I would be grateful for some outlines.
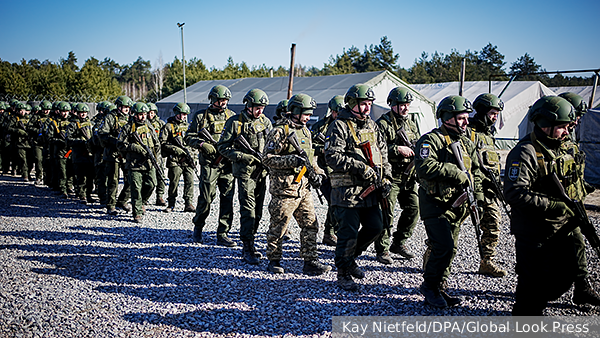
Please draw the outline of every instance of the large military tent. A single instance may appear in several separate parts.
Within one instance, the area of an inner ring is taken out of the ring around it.
[[[505,104],[505,108],[502,113],[500,120],[495,124],[498,131],[496,137],[499,147],[507,149],[511,147],[521,138],[529,133],[533,129],[526,117],[529,107],[538,99],[543,96],[550,95],[556,95],[553,91],[538,81],[515,81],[508,86],[502,95],[501,98]],[[460,82],[445,82],[447,83],[425,84],[419,84],[411,85],[413,88],[437,103],[449,95],[458,95]],[[463,95],[473,102],[478,95],[489,92],[489,82],[485,81],[468,81],[464,83],[463,91]],[[499,95],[509,82],[505,81],[492,82],[492,94]]]
[[[593,90],[593,86],[571,86],[567,87],[548,87],[557,94],[560,94],[566,92],[572,92],[581,96],[585,101],[588,105]],[[600,93],[597,89],[593,104],[589,108],[597,108],[600,104]]]
[[[367,83],[373,88],[376,98],[372,118],[376,119],[390,109],[386,102],[388,93],[395,87],[400,86],[407,88],[411,91],[415,99],[411,105],[409,112],[420,128],[420,132],[424,133],[436,127],[435,114],[435,104],[389,71],[374,72],[340,75],[312,77],[295,77],[293,85],[293,93],[305,93],[314,98],[318,105],[313,122],[326,114],[328,101],[336,95],[344,95],[351,86],[358,83]],[[229,103],[229,108],[237,112],[241,111],[244,107],[242,100],[244,96],[250,89],[259,88],[266,92],[270,101],[269,105],[265,110],[265,115],[272,118],[275,113],[275,108],[279,101],[287,98],[288,77],[277,77],[273,78],[246,78],[231,80],[222,80],[200,81],[188,87],[186,94],[188,103],[193,113],[209,105],[208,94],[212,87],[219,84],[227,86],[232,91],[232,98]],[[183,90],[166,97],[156,103],[159,109],[159,116],[164,120],[172,114],[171,108],[178,102],[183,102]]]

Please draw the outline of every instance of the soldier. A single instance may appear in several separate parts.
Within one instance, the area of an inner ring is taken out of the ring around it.
[[[118,150],[126,157],[125,167],[127,171],[131,189],[131,196],[133,219],[135,223],[141,223],[143,215],[145,211],[144,203],[149,200],[156,185],[155,169],[150,160],[152,156],[156,157],[156,154],[160,151],[158,137],[151,124],[147,123],[147,114],[149,109],[145,103],[137,102],[130,108],[133,115],[131,120],[121,131],[118,138],[117,145]]]
[[[157,114],[159,108],[153,103],[146,103],[149,109],[148,116],[148,120],[154,128],[155,132],[159,135],[162,128],[165,124],[159,117]],[[157,179],[156,193],[156,197],[155,206],[166,206],[167,204],[163,197],[165,189],[165,184],[163,180]],[[161,154],[158,154],[157,159],[160,165],[161,169],[164,167],[164,159]]]
[[[364,273],[354,261],[381,233],[384,223],[379,198],[385,198],[391,187],[391,167],[387,159],[387,144],[376,123],[369,117],[372,104],[375,99],[373,90],[367,84],[357,84],[349,88],[344,99],[346,106],[328,129],[324,148],[326,164],[333,170],[330,176],[332,189],[331,196],[331,206],[338,225],[337,242],[335,253],[335,264],[337,268],[337,283],[343,289],[349,291],[358,291],[358,286],[352,278],[364,279]],[[372,186],[379,187],[376,191],[366,194]],[[381,196],[379,190],[383,190]]]
[[[61,100],[57,105],[58,112],[56,117],[52,118],[47,127],[47,137],[50,141],[52,147],[53,169],[53,179],[56,183],[56,188],[59,194],[64,198],[68,198],[68,192],[67,187],[68,183],[67,170],[67,162],[70,155],[66,137],[66,127],[70,124],[69,115],[72,106],[67,102]]]
[[[448,96],[441,101],[437,108],[436,115],[443,122],[442,126],[431,131],[420,138],[415,146],[415,169],[420,180],[419,193],[420,216],[423,220],[428,238],[429,248],[427,253],[428,257],[424,257],[424,265],[423,282],[420,289],[427,303],[435,307],[442,308],[459,304],[462,299],[448,295],[445,286],[457,248],[460,225],[469,216],[468,201],[458,202],[462,193],[469,187],[474,191],[472,195],[480,202],[483,198],[481,188],[481,174],[474,144],[466,136],[469,115],[472,111],[472,105],[466,98],[459,96]],[[451,144],[456,143],[460,146],[466,172],[461,170],[455,155],[451,149]]]
[[[180,177],[183,175],[184,183],[184,191],[183,196],[185,205],[184,212],[195,212],[192,202],[194,192],[193,190],[195,163],[188,150],[183,143],[183,137],[188,128],[187,116],[190,112],[189,106],[185,103],[178,103],[173,108],[174,116],[168,118],[166,123],[161,130],[159,140],[163,154],[167,156],[167,163],[169,183],[168,196],[168,205],[164,212],[173,212],[175,207]]]
[[[83,103],[79,103],[75,105],[75,116],[67,127],[66,130],[67,146],[72,150],[72,158],[74,169],[75,187],[76,195],[80,202],[85,204],[97,202],[91,195],[94,187],[94,180],[95,174],[93,166],[93,157],[89,143],[88,143],[92,136],[92,123],[88,117],[89,107]]]
[[[130,185],[126,174],[123,170],[124,163],[124,159],[116,147],[119,134],[122,129],[129,121],[129,113],[133,102],[128,96],[119,96],[115,102],[117,109],[113,111],[105,117],[98,130],[98,134],[101,142],[104,148],[103,160],[105,164],[105,173],[107,177],[106,205],[107,213],[113,215],[117,215],[116,206],[128,212],[131,210],[127,205],[127,201],[130,197]],[[124,183],[123,187],[117,198],[119,180],[119,170],[123,171]]]
[[[560,96],[545,96],[536,101],[528,112],[528,119],[535,125],[532,133],[521,140],[511,151],[507,157],[504,193],[507,201],[511,206],[511,231],[515,235],[517,284],[512,315],[517,316],[541,316],[548,302],[558,298],[569,289],[574,282],[573,300],[574,304],[585,304],[600,305],[600,298],[589,282],[586,261],[582,272],[581,262],[585,260],[585,245],[580,245],[583,240],[579,229],[566,233],[557,233],[561,227],[568,229],[572,226],[571,222],[578,222],[573,212],[560,198],[558,187],[550,177],[555,174],[570,198],[582,201],[587,194],[583,184],[582,176],[584,159],[578,148],[569,138],[569,126],[575,119],[575,113],[571,104]]]
[[[580,95],[570,92],[565,92],[558,95],[560,97],[564,98],[573,106],[575,110],[575,114],[576,118],[572,123],[570,127],[570,132],[572,140],[579,142],[580,138],[580,125],[579,120],[585,115],[587,111],[587,104]]]
[[[322,243],[331,246],[336,246],[337,242],[337,235],[336,237],[337,228],[334,224],[335,220],[331,206],[331,182],[329,176],[332,170],[326,164],[323,150],[326,132],[329,126],[337,117],[339,113],[344,107],[344,97],[341,95],[336,95],[328,103],[329,115],[313,124],[311,128],[312,140],[314,148],[314,155],[320,168],[324,169],[325,175],[320,190],[328,203],[328,208],[324,225],[324,233]]]
[[[388,94],[387,103],[391,107],[391,111],[381,116],[377,123],[380,129],[385,136],[388,147],[388,159],[392,167],[392,188],[388,200],[389,206],[387,218],[392,222],[385,227],[380,237],[376,240],[375,245],[378,261],[383,264],[393,264],[389,252],[398,254],[408,259],[414,258],[414,254],[408,250],[405,244],[407,239],[411,237],[419,216],[419,209],[417,187],[414,166],[414,145],[420,136],[417,126],[409,116],[409,108],[413,98],[408,88],[396,87]],[[398,203],[402,209],[401,215],[397,223],[396,230],[393,235],[393,243],[390,244],[391,231],[393,226],[395,204]]]
[[[276,113],[273,119],[276,122],[280,120],[288,115],[288,104],[289,100],[285,99],[279,102],[276,108]]]
[[[39,109],[36,114],[31,117],[27,126],[28,132],[29,133],[33,149],[32,150],[35,163],[36,186],[40,186],[45,183],[48,185],[47,179],[48,163],[49,157],[46,151],[45,152],[46,146],[43,134],[43,128],[50,116],[50,112],[52,108],[51,101],[43,100],[40,104]]]
[[[105,165],[103,158],[104,149],[101,143],[98,132],[102,122],[108,113],[114,109],[116,109],[116,106],[107,101],[101,101],[96,107],[97,114],[90,119],[92,126],[92,136],[90,140],[88,140],[88,146],[90,147],[93,157],[95,184],[101,207],[106,207],[107,197],[107,179],[105,171]]]
[[[29,174],[29,163],[31,156],[31,146],[29,140],[29,135],[26,126],[30,118],[31,107],[24,103],[20,102],[15,105],[15,114],[10,119],[7,124],[6,130],[10,137],[12,149],[11,150],[16,154],[14,166],[18,172],[20,172],[23,180],[27,182],[32,179]]]
[[[209,215],[212,202],[216,196],[216,189],[219,188],[219,218],[217,232],[216,245],[228,247],[235,247],[236,245],[228,236],[233,220],[233,201],[235,189],[231,160],[225,158],[216,150],[215,146],[224,128],[226,121],[236,113],[227,108],[227,104],[231,97],[230,89],[222,85],[213,86],[208,95],[211,104],[205,109],[196,112],[187,132],[185,138],[186,143],[199,151],[200,174],[199,191],[195,215],[193,219],[194,226],[193,235],[193,242],[202,243],[202,230]]]
[[[267,237],[267,258],[270,260],[266,270],[277,274],[283,273],[285,269],[281,265],[283,238],[287,231],[287,227],[291,218],[295,219],[302,230],[300,236],[301,245],[300,254],[304,261],[303,273],[307,275],[320,275],[330,270],[330,266],[321,264],[318,259],[317,245],[316,240],[319,227],[314,208],[314,204],[311,190],[311,183],[320,185],[322,171],[316,164],[313,158],[311,135],[306,125],[316,106],[316,101],[306,94],[296,94],[289,99],[288,106],[290,117],[281,117],[268,135],[264,162],[270,169],[270,192],[272,197],[269,205],[270,225]],[[303,157],[290,141],[289,137],[295,137],[297,144],[306,156]],[[310,178],[315,181],[309,183]],[[313,168],[307,171],[307,167]]]
[[[482,161],[481,165],[492,177],[482,176],[482,186],[484,197],[482,204],[483,213],[480,225],[482,232],[481,238],[482,254],[478,273],[494,277],[502,277],[506,275],[506,271],[497,266],[493,260],[496,253],[495,249],[498,243],[500,232],[501,213],[498,198],[494,191],[494,181],[499,182],[500,178],[500,156],[497,151],[494,135],[496,131],[494,125],[500,113],[504,107],[503,101],[494,94],[486,93],[478,96],[473,103],[476,114],[469,121],[468,137],[476,145]]]
[[[6,118],[9,114],[7,110],[9,108],[8,104],[4,101],[0,101],[0,170],[4,175],[5,171],[4,172],[3,158],[5,153],[4,148],[5,134],[3,125]]]
[[[220,139],[217,145],[217,150],[224,156],[232,161],[232,169],[233,175],[237,180],[239,191],[238,195],[240,206],[240,237],[243,244],[243,250],[242,255],[245,262],[254,265],[259,264],[259,254],[254,247],[254,240],[262,215],[267,183],[267,173],[261,160],[267,135],[272,127],[270,120],[262,113],[269,102],[268,97],[265,92],[259,89],[252,89],[246,93],[243,99],[245,106],[244,110],[238,115],[229,118],[226,123]],[[248,142],[240,142],[242,138]]]

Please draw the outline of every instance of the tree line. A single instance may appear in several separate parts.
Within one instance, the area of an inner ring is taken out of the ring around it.
[[[183,89],[183,62],[177,57],[170,63],[164,63],[160,54],[154,69],[149,60],[145,60],[140,56],[134,63],[121,65],[108,57],[101,61],[93,57],[86,60],[81,68],[78,67],[76,54],[71,50],[66,58],[62,58],[57,62],[22,59],[18,64],[0,60],[0,99],[15,98],[22,100],[64,100],[84,102],[98,102],[102,100],[111,100],[120,95],[126,94],[136,100],[154,102]],[[324,76],[387,70],[394,73],[406,82],[414,84],[458,81],[463,61],[466,62],[466,81],[486,81],[493,75],[495,80],[507,80],[514,74],[518,74],[517,81],[539,81],[548,86],[581,86],[594,84],[592,76],[587,78],[558,74],[552,77],[548,75],[530,75],[534,73],[545,72],[544,68],[535,62],[534,58],[526,53],[506,67],[505,56],[499,52],[497,46],[489,43],[479,51],[468,50],[462,53],[454,49],[447,55],[436,51],[432,54],[423,52],[410,68],[405,69],[398,65],[399,54],[395,53],[390,40],[385,35],[377,45],[365,46],[362,52],[355,46],[342,50],[341,54],[331,56],[322,68],[296,65],[295,76]],[[215,80],[253,77],[288,76],[289,68],[280,66],[276,69],[264,65],[250,66],[244,62],[237,63],[230,57],[222,69],[206,67],[201,59],[195,57],[186,61],[186,81],[187,87],[201,80]]]

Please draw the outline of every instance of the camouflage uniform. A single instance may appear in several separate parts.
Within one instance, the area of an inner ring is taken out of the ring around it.
[[[32,147],[32,151],[35,164],[35,168],[36,184],[41,184],[46,181],[48,161],[48,157],[44,150],[45,146],[42,130],[46,122],[49,118],[49,114],[45,114],[41,109],[39,112],[31,117],[28,123],[27,128],[30,138]]]
[[[124,206],[130,197],[130,184],[126,173],[123,168],[124,164],[124,160],[121,154],[117,149],[117,143],[119,134],[122,129],[128,122],[129,116],[123,113],[117,109],[107,115],[103,120],[98,129],[98,133],[101,143],[104,148],[103,159],[105,166],[105,173],[107,177],[106,206],[108,212],[112,213],[116,213],[115,208],[117,204]],[[119,183],[119,170],[123,171],[124,184],[117,198],[117,194]]]
[[[58,192],[64,197],[68,196],[67,186],[68,184],[68,165],[69,149],[66,142],[66,128],[72,122],[67,118],[58,115],[50,120],[47,126],[47,136],[50,141],[52,151],[53,165],[53,183]]]
[[[165,183],[163,180],[157,179],[157,183],[155,191],[156,195],[156,205],[164,205],[164,201],[163,198],[165,190]],[[159,117],[158,115],[155,115],[154,118],[148,120],[152,125],[157,135],[160,135],[160,132],[165,124]],[[157,155],[157,160],[162,170],[164,166],[164,158],[161,153]]]
[[[206,142],[210,143],[217,142],[224,129],[226,121],[236,113],[228,109],[223,110],[210,108],[196,112],[186,134],[185,140],[187,144],[199,150],[199,162],[201,167],[198,198],[196,208],[196,214],[193,219],[194,227],[194,237],[196,241],[201,241],[201,233],[210,212],[210,207],[216,196],[216,188],[219,188],[219,218],[217,232],[217,241],[227,238],[233,222],[233,201],[235,190],[231,160],[224,158],[218,151],[211,155],[201,149]],[[205,127],[213,139],[208,141],[199,133]],[[221,156],[220,163],[212,164]]]
[[[389,227],[385,227],[381,235],[375,243],[375,247],[376,251],[379,255],[387,253],[391,248],[390,242],[391,232],[393,226],[395,206],[397,202],[403,210],[397,224],[396,230],[393,235],[394,241],[392,248],[392,252],[398,253],[403,252],[408,253],[403,247],[407,239],[411,237],[415,226],[419,217],[419,209],[417,187],[414,167],[408,170],[408,174],[404,174],[414,160],[414,157],[405,157],[400,154],[398,147],[403,145],[398,135],[398,131],[403,128],[409,141],[412,145],[419,139],[419,133],[416,125],[408,116],[404,117],[391,111],[381,116],[377,123],[381,131],[385,136],[388,146],[388,158],[392,168],[392,188],[388,199],[389,203],[388,216],[391,223]]]
[[[92,136],[92,123],[88,117],[82,119],[76,116],[71,123],[67,126],[66,131],[67,145],[72,151],[72,158],[74,169],[75,189],[76,195],[82,202],[91,203],[94,201],[91,195],[93,190],[95,174],[93,166],[93,156],[90,151],[88,143]]]
[[[95,116],[90,119],[92,126],[92,138],[88,142],[90,148],[93,156],[94,174],[97,192],[101,205],[105,207],[107,200],[107,178],[105,170],[105,164],[103,158],[104,149],[99,136],[99,129],[103,121],[107,114],[105,111],[99,111]]]
[[[14,158],[17,162],[12,164],[21,174],[22,178],[27,181],[31,178],[29,174],[30,168],[30,164],[32,157],[31,144],[30,146],[29,135],[26,126],[29,122],[30,116],[28,112],[22,115],[18,112],[11,117],[12,118],[8,121],[6,130],[10,137],[12,149],[11,150],[18,155]]]
[[[0,153],[2,157],[2,171],[4,175],[8,175],[10,170],[13,155],[10,148],[11,140],[11,135],[7,132],[8,122],[10,121],[13,114],[12,112],[12,108],[8,107],[0,117],[0,137],[1,135],[0,144]]]
[[[175,140],[177,137],[184,147],[183,136],[188,128],[188,124],[186,120],[179,120],[174,116],[168,118],[166,123],[161,130],[159,140],[162,153],[167,159],[168,176],[169,180],[168,196],[167,200],[168,204],[167,210],[171,210],[175,207],[180,177],[183,175],[184,185],[183,197],[186,211],[192,210],[192,203],[194,192],[194,175],[195,163],[189,163],[186,159],[186,151],[177,145]]]

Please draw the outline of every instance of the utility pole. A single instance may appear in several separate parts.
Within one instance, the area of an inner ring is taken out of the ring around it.
[[[296,44],[292,42],[291,51],[291,61],[289,75],[287,99],[290,99],[292,95],[293,89],[294,72],[295,60],[295,54]]]
[[[184,46],[184,42],[183,27],[185,23],[177,23],[178,27],[182,28],[181,29],[181,36],[182,54],[183,74],[183,79],[184,99],[184,103],[187,103],[186,86],[186,76],[185,65]]]

